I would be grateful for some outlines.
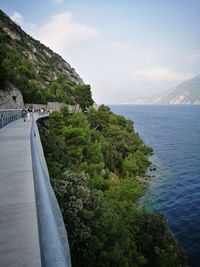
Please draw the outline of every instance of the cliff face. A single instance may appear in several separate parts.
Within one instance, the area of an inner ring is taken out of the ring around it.
[[[2,91],[1,89],[0,92],[0,109],[5,109],[9,108],[11,109],[18,108],[23,108],[24,106],[23,98],[21,93],[20,90],[15,87],[11,84],[9,86]]]
[[[48,101],[61,101],[65,97],[69,103],[74,102],[74,93],[76,86],[84,85],[83,81],[73,68],[60,56],[44,45],[27,34],[4,13],[5,12],[0,11],[0,86],[0,91],[12,84],[22,91],[25,102],[33,102],[37,103],[39,98],[39,102],[44,103]]]
[[[155,104],[200,104],[200,75],[197,76],[180,84],[174,88],[168,91],[161,96],[154,99],[152,103]]]

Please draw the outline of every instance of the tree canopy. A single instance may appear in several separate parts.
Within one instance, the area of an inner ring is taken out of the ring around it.
[[[132,122],[111,112],[108,107],[102,106],[97,111],[91,108],[85,113],[70,114],[64,111],[62,113],[56,112],[51,114],[47,125],[40,125],[41,133],[46,132],[47,136],[42,140],[53,186],[60,205],[68,234],[73,266],[78,267],[118,267],[161,266],[166,267],[187,266],[187,258],[168,228],[165,217],[159,213],[151,213],[144,207],[138,205],[138,200],[146,191],[146,184],[138,181],[137,176],[144,176],[150,164],[149,156],[153,153],[151,148],[145,145],[143,141],[134,130]]]

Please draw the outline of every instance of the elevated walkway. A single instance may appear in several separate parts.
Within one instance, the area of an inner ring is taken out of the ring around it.
[[[0,129],[0,267],[59,267],[71,267],[70,255],[67,236],[62,217],[59,207],[50,183],[48,171],[44,157],[37,126],[34,119],[31,118],[25,122],[21,118]]]
[[[31,120],[24,122],[22,118],[9,124],[0,130],[0,266],[22,266],[26,267],[30,266],[37,267],[41,266],[39,240],[37,218],[35,193],[33,176],[31,152],[30,138],[31,124]]]

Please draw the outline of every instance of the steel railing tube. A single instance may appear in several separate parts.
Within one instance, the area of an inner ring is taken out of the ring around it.
[[[22,109],[0,109],[0,128],[2,128],[8,124],[14,121],[15,120],[19,119],[23,116],[21,115],[22,113]]]
[[[42,267],[71,267],[71,263],[70,252],[68,241],[67,234],[60,209],[58,203],[51,185],[48,170],[44,156],[44,155],[37,125],[33,116],[31,135],[31,144],[32,156],[33,172],[35,188],[36,202],[38,221],[39,233]],[[43,117],[48,117],[44,115]]]

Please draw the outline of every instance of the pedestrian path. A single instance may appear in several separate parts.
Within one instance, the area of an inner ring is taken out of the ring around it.
[[[7,267],[13,266],[18,267],[37,267],[41,266],[40,248],[39,243],[38,228],[36,208],[36,204],[32,165],[30,137],[31,125],[31,120],[24,122],[22,118],[9,124],[0,130],[0,267]]]

